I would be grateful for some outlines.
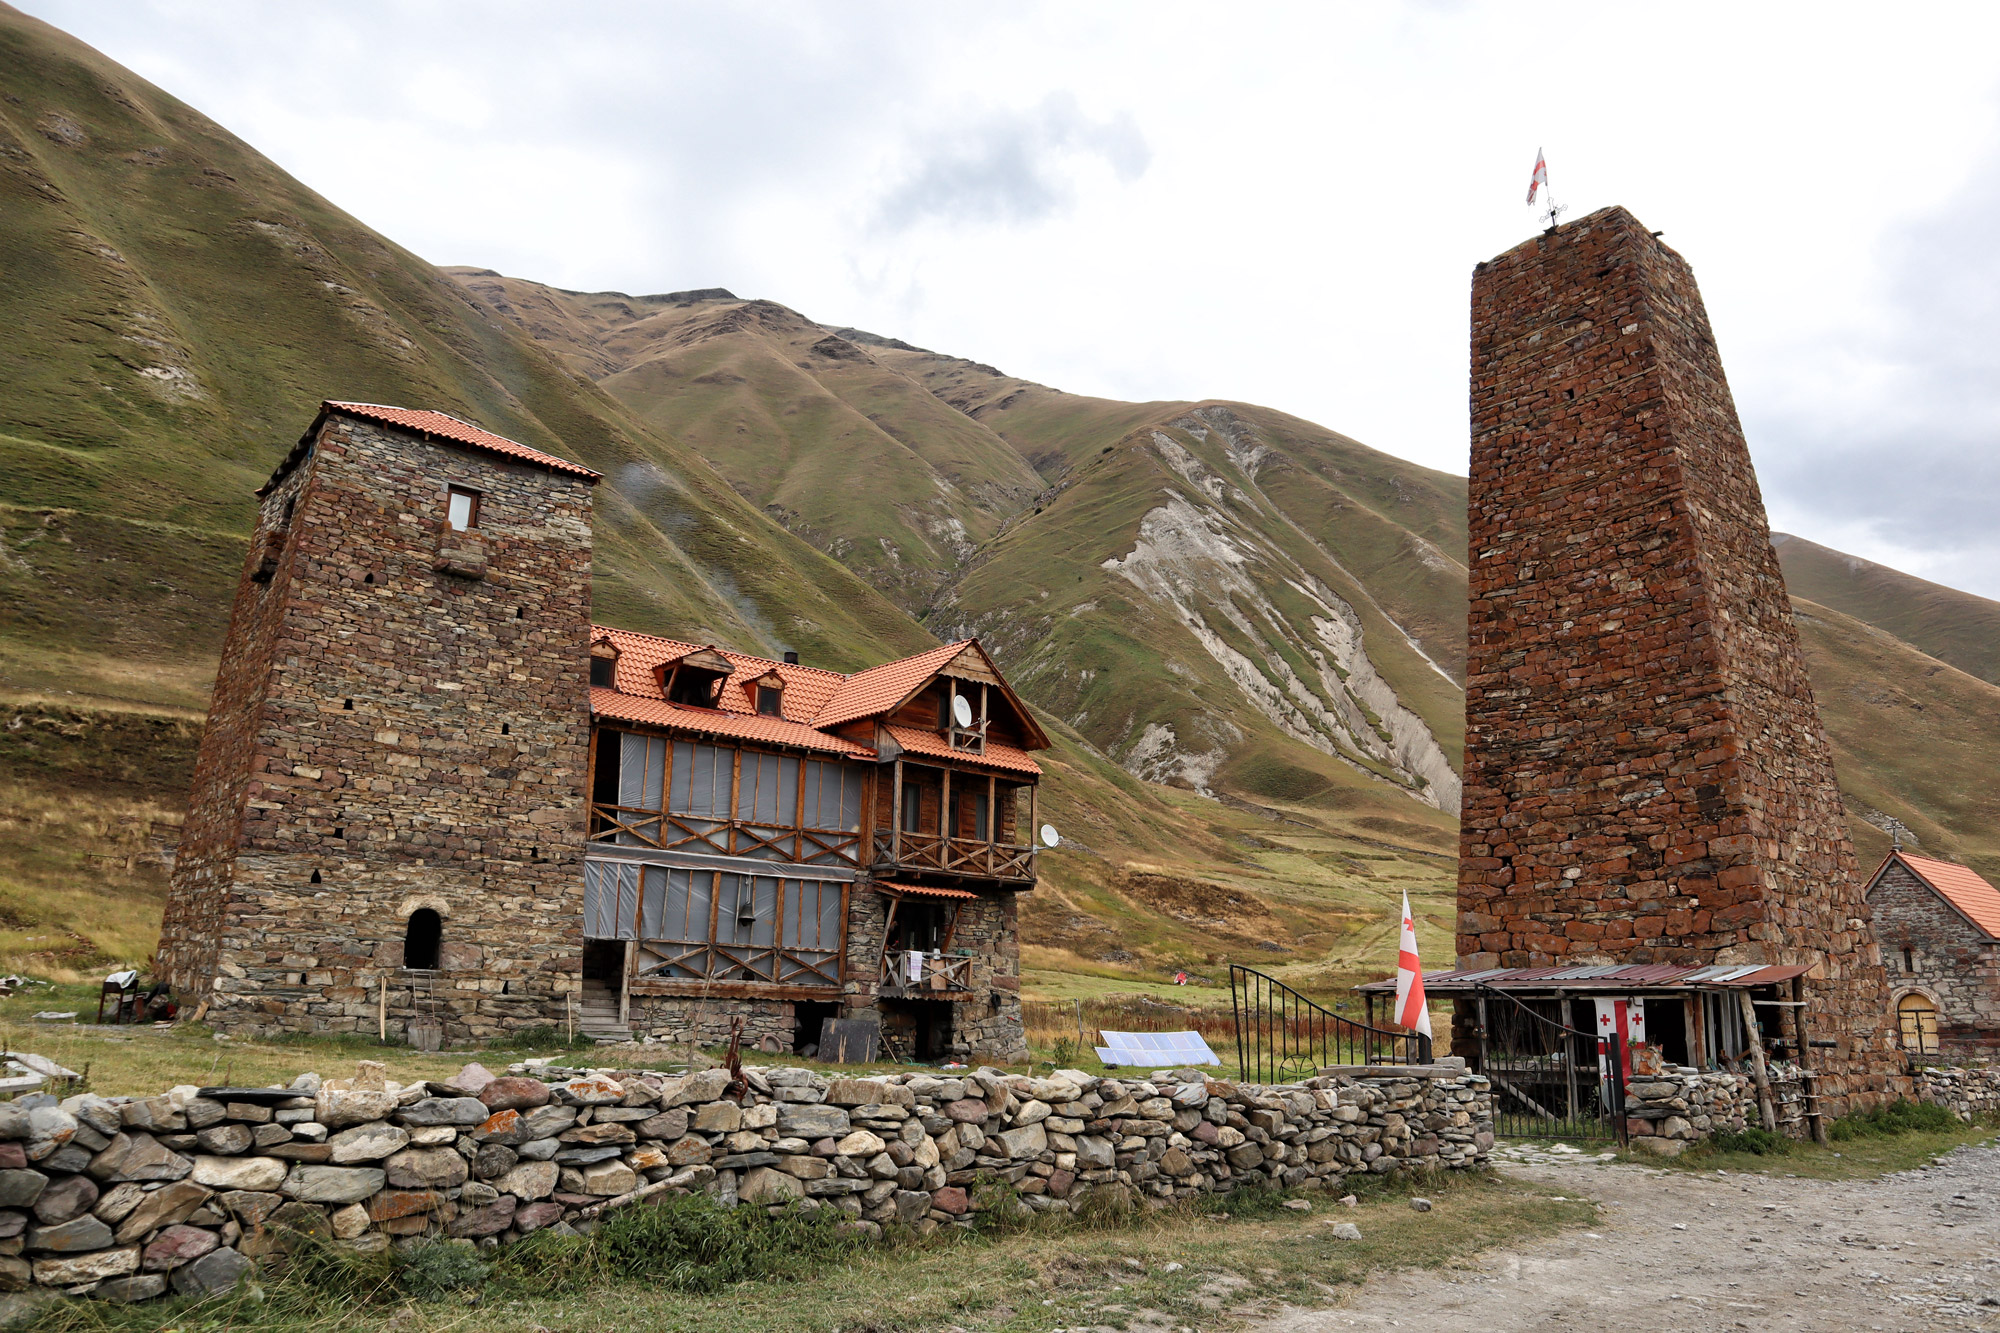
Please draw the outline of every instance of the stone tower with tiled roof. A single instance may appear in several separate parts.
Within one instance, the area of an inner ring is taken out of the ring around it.
[[[1809,1036],[1838,1046],[1811,1050],[1830,1099],[1883,1092],[1899,1065],[1886,1023],[1884,976],[1832,766],[1751,462],[1690,266],[1622,208],[1610,208],[1537,237],[1476,268],[1472,295],[1470,605],[1458,940],[1460,966],[1531,966],[1556,962],[1809,964]]]
[[[562,1020],[576,986],[584,831],[580,796],[587,767],[592,486],[598,474],[443,414],[330,401],[266,486],[235,602],[168,902],[158,962],[183,1004],[231,1031],[376,1031],[378,1022],[474,1037]]]

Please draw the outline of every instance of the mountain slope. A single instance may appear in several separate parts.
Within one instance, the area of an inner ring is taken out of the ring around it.
[[[2000,685],[2000,603],[1938,584],[1786,534],[1773,533],[1773,541],[1792,594],[1843,613],[1886,632],[1944,662],[1993,684]]]

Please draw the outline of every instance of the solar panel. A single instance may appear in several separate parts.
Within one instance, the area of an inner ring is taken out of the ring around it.
[[[1100,1036],[1109,1045],[1096,1048],[1100,1061],[1107,1066],[1145,1066],[1157,1068],[1221,1064],[1199,1032],[1135,1033],[1103,1031]]]

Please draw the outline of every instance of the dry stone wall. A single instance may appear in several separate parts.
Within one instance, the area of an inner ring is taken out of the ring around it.
[[[1327,1190],[1350,1174],[1470,1167],[1485,1161],[1493,1141],[1488,1081],[1473,1074],[1324,1077],[1284,1086],[1232,1085],[1190,1070],[1111,1080],[1068,1070],[1037,1079],[993,1071],[832,1080],[796,1067],[749,1069],[736,1098],[724,1069],[681,1074],[564,1069],[534,1061],[500,1078],[472,1065],[450,1082],[398,1086],[366,1063],[357,1079],[326,1082],[309,1073],[283,1089],[176,1089],[148,1099],[34,1095],[0,1106],[0,1291],[36,1287],[123,1301],[228,1289],[262,1259],[310,1237],[365,1252],[442,1236],[489,1246],[552,1227],[588,1231],[608,1209],[674,1193],[705,1193],[730,1206],[834,1208],[869,1236],[896,1224],[922,1232],[970,1224],[984,1205],[1062,1211],[1099,1192],[1131,1204],[1255,1186]]]
[[[1694,1144],[1716,1135],[1764,1125],[1754,1080],[1749,1074],[1671,1067],[1657,1074],[1633,1078],[1626,1087],[1627,1132],[1632,1149],[1675,1157]],[[1935,1066],[1912,1071],[1915,1100],[1935,1102],[1967,1121],[2000,1113],[2000,1066]],[[1811,1137],[1805,1110],[1804,1086],[1796,1066],[1777,1060],[1769,1066],[1769,1086],[1780,1133],[1801,1140]]]

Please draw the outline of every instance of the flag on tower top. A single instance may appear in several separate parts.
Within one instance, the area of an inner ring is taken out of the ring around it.
[[[1413,918],[1405,891],[1403,896],[1394,1017],[1400,1025],[1429,1037],[1433,1035],[1427,1006]]]
[[[1530,186],[1526,201],[1530,206],[1536,203],[1538,190],[1547,188],[1548,182],[1547,168],[1543,151],[1538,147],[1537,156],[1531,176]]]

